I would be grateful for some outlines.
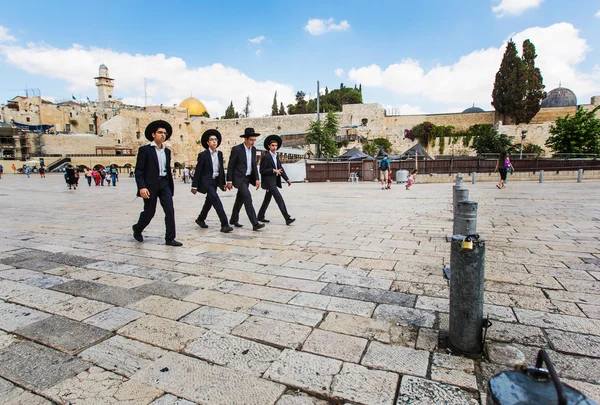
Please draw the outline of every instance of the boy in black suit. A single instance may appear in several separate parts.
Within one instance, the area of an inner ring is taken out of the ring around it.
[[[245,138],[245,142],[232,148],[228,164],[227,179],[227,188],[231,189],[234,185],[238,190],[230,219],[230,223],[236,227],[243,227],[239,222],[239,212],[243,203],[247,214],[253,226],[253,230],[257,231],[266,225],[258,222],[254,208],[252,204],[252,198],[249,189],[250,184],[255,185],[257,190],[261,187],[256,162],[256,149],[253,145],[258,135],[253,128],[246,128],[244,134],[239,137]]]
[[[171,159],[171,151],[165,147],[164,142],[172,136],[172,126],[164,120],[158,120],[149,124],[145,130],[145,136],[152,143],[139,148],[135,168],[135,177],[138,190],[137,195],[144,199],[144,210],[140,215],[137,223],[132,226],[134,238],[139,242],[143,241],[142,232],[148,225],[155,214],[157,202],[159,199],[164,211],[165,217],[166,232],[165,237],[166,245],[175,246],[183,246],[176,240],[174,208],[173,204],[174,184],[170,165]]]
[[[201,142],[206,150],[198,154],[198,160],[193,179],[191,192],[195,195],[198,191],[206,196],[204,205],[198,217],[195,222],[202,228],[208,228],[205,222],[208,213],[213,206],[219,217],[221,224],[221,232],[227,233],[233,230],[228,224],[227,218],[222,204],[217,192],[217,187],[226,192],[225,183],[225,176],[223,164],[223,155],[221,151],[216,151],[222,140],[221,133],[213,128],[204,132],[201,138]]]
[[[266,190],[265,196],[261,207],[258,213],[258,220],[261,222],[271,222],[265,218],[266,211],[273,196],[288,226],[296,220],[288,214],[283,198],[278,189],[282,187],[282,177],[287,183],[291,187],[291,182],[282,166],[277,154],[277,150],[282,146],[282,139],[277,135],[270,135],[265,139],[264,144],[267,151],[263,156],[260,163],[260,173],[262,177],[262,188]]]

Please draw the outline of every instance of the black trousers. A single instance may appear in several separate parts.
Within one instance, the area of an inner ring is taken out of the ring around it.
[[[157,201],[159,200],[165,214],[165,225],[166,227],[165,240],[168,241],[174,240],[176,236],[175,227],[175,219],[172,193],[168,181],[166,177],[160,177],[159,184],[158,195],[151,195],[149,199],[144,199],[144,211],[141,212],[137,223],[135,227],[137,232],[140,233],[148,226],[154,216],[156,211]]]
[[[222,226],[227,226],[228,224],[227,218],[221,201],[217,191],[218,186],[217,179],[213,179],[211,184],[208,185],[208,187],[205,200],[204,205],[198,217],[198,220],[205,221],[210,210],[213,206],[219,217]]]
[[[276,187],[266,191],[264,199],[260,209],[258,213],[258,218],[263,219],[265,218],[265,215],[272,198],[274,198],[283,216],[286,220],[290,218],[290,216],[287,211],[283,198],[278,188]]]
[[[252,225],[257,225],[258,222],[254,208],[252,204],[252,199],[251,194],[249,190],[249,186],[250,176],[246,176],[243,182],[237,190],[236,199],[233,208],[230,220],[231,223],[235,223],[239,221],[239,213],[241,209],[242,205],[244,205],[247,214],[250,221]]]

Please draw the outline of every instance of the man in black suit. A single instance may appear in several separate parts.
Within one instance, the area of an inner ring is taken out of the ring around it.
[[[228,164],[227,179],[227,188],[231,189],[234,185],[238,190],[230,219],[230,223],[237,227],[243,227],[239,222],[239,212],[243,203],[247,214],[253,226],[253,230],[257,231],[266,225],[258,222],[254,208],[252,204],[252,199],[249,187],[250,184],[255,185],[257,190],[261,187],[256,162],[256,149],[253,145],[258,135],[253,128],[246,128],[244,134],[239,137],[246,138],[243,143],[232,148]]]
[[[221,224],[221,232],[227,233],[233,230],[229,225],[227,219],[223,206],[217,192],[217,187],[226,192],[225,183],[225,175],[223,163],[223,152],[216,150],[221,143],[222,137],[219,131],[211,129],[204,132],[201,138],[201,143],[206,150],[198,154],[198,160],[193,179],[191,192],[195,195],[198,191],[206,196],[204,205],[198,217],[195,222],[202,228],[208,228],[205,222],[208,213],[213,206],[219,217]]]
[[[260,164],[260,172],[262,179],[262,188],[266,190],[265,196],[261,207],[258,213],[258,220],[261,222],[271,222],[265,218],[266,211],[271,201],[272,196],[274,198],[288,226],[295,221],[288,213],[282,196],[278,189],[282,187],[282,177],[291,187],[291,182],[282,166],[277,154],[277,150],[282,146],[282,139],[277,135],[270,135],[264,140],[264,145],[268,152],[263,155]]]
[[[165,147],[164,142],[172,136],[172,126],[162,119],[149,124],[145,130],[145,136],[152,143],[139,147],[135,169],[135,177],[138,189],[137,196],[141,196],[144,200],[144,210],[140,215],[137,223],[132,226],[134,238],[139,242],[143,241],[142,232],[149,224],[155,214],[157,202],[159,199],[164,211],[165,217],[166,232],[165,237],[166,245],[175,246],[183,246],[176,240],[174,208],[173,204],[174,184],[170,165],[171,159],[171,151]]]

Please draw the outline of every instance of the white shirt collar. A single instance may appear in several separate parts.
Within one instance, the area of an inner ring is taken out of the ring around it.
[[[150,144],[150,145],[155,147],[160,150],[163,150],[165,146],[164,147],[164,143],[162,144],[162,148],[158,148],[157,144],[154,142],[156,141],[152,141]]]

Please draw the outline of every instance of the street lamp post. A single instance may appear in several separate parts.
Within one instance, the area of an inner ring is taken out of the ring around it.
[[[522,159],[523,149],[523,144],[526,137],[526,133],[529,132],[525,129],[523,129],[522,132],[521,137],[520,154],[520,159]]]

